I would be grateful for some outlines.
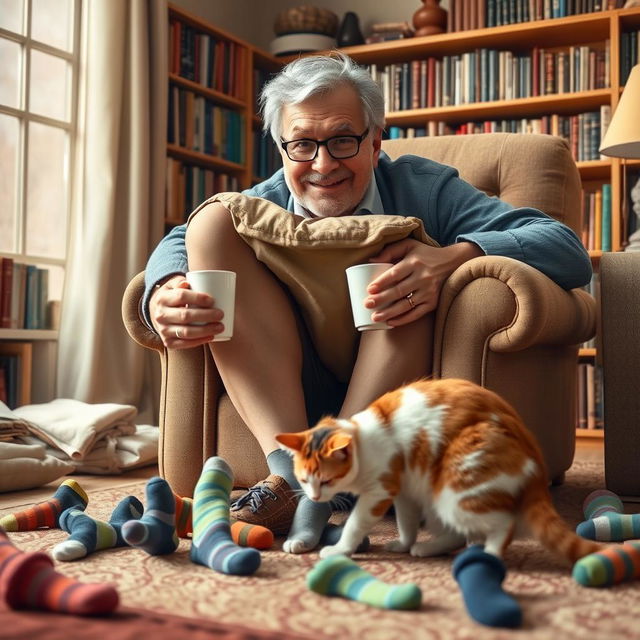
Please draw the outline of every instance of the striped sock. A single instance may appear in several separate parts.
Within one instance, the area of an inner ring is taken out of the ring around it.
[[[572,574],[574,579],[581,585],[589,587],[598,587],[609,586],[640,577],[640,541],[631,541],[617,546],[612,546],[598,552],[585,556],[575,563]]]
[[[82,558],[92,553],[103,549],[121,547],[127,544],[120,533],[123,523],[133,518],[140,518],[143,512],[143,507],[139,500],[133,496],[127,496],[115,508],[108,522],[96,519],[73,507],[65,510],[60,517],[60,527],[71,534],[68,538],[54,547],[52,553],[54,558],[59,561],[70,561]]]
[[[122,526],[122,535],[125,541],[131,546],[142,549],[151,555],[162,555],[172,553],[177,549],[179,542],[176,530],[176,509],[174,495],[168,483],[161,477],[155,476],[148,481],[145,489],[147,500],[147,508],[141,518],[127,521]]]
[[[0,600],[6,602],[11,609],[37,609],[77,615],[101,615],[110,613],[118,606],[119,596],[114,587],[107,584],[86,584],[64,576],[53,569],[53,563],[49,556],[43,553],[26,553],[19,550],[12,544],[1,528],[0,530]]]
[[[192,511],[193,499],[188,497],[181,497],[174,493],[173,492],[176,508],[176,532],[179,538],[188,538],[192,532]]]
[[[195,488],[193,507],[193,535],[191,551],[191,560],[195,563],[202,564],[222,573],[234,575],[252,575],[258,568],[261,561],[260,553],[256,549],[240,547],[233,543],[230,530],[229,513],[229,497],[233,484],[233,474],[225,460],[219,457],[212,457],[205,462],[202,473]]]
[[[307,575],[307,586],[313,591],[322,595],[335,596],[340,596],[366,604],[385,609],[418,609],[421,605],[422,596],[420,588],[416,584],[390,585],[379,580],[361,568],[352,559],[340,555],[325,558],[319,561]]]
[[[268,528],[258,525],[254,525],[230,518],[231,532],[231,536],[234,543],[246,547],[252,547],[258,549],[268,549],[273,545],[274,539],[274,535]],[[192,532],[192,507],[193,499],[186,497],[181,497],[174,493],[174,497],[176,501],[176,529],[177,533],[180,538],[188,538]]]
[[[623,514],[624,507],[622,502],[616,494],[607,490],[596,490],[587,496],[583,504],[583,509],[586,520],[577,526],[576,531],[580,536],[592,540],[610,542],[620,542],[631,539],[640,538],[640,514]]]
[[[28,508],[22,511],[0,517],[0,526],[9,532],[22,531],[32,531],[43,527],[58,528],[60,515],[66,509],[73,507],[84,511],[88,502],[88,496],[78,483],[72,479],[66,479],[58,488],[51,499]]]

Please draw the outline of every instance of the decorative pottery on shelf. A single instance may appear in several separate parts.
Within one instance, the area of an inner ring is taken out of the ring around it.
[[[338,47],[344,47],[364,44],[364,38],[360,29],[359,19],[356,13],[352,12],[346,12],[336,35],[336,39]]]
[[[423,6],[414,13],[412,21],[415,28],[415,36],[424,36],[437,34],[446,32],[447,20],[447,12],[439,6],[440,0],[422,0]]]
[[[288,9],[278,14],[274,23],[274,31],[277,37],[270,42],[270,51],[273,55],[280,56],[323,50],[332,49],[336,47],[335,37],[338,26],[338,16],[329,10],[311,6],[305,5]]]

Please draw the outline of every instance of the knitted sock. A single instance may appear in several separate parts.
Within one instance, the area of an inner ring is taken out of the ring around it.
[[[619,542],[640,537],[640,514],[623,514],[624,507],[622,502],[616,494],[607,490],[596,490],[587,496],[583,504],[583,509],[586,520],[577,526],[576,531],[579,535],[590,540]]]
[[[509,595],[504,592],[501,585],[506,574],[504,563],[497,557],[484,551],[481,545],[473,545],[457,555],[453,564],[453,574],[460,587],[468,614],[476,621],[487,626],[515,628],[520,626],[522,622],[522,612],[518,603]]]
[[[118,605],[119,597],[115,588],[107,584],[86,584],[64,576],[53,569],[53,561],[44,553],[26,553],[19,550],[12,544],[1,528],[0,531],[0,600],[6,602],[11,609],[37,609],[77,615],[101,615],[111,613]]]
[[[630,541],[623,544],[609,547],[601,551],[585,556],[575,563],[572,574],[574,579],[581,585],[589,587],[603,587],[640,577],[640,541]]]
[[[233,473],[225,460],[219,457],[212,457],[205,462],[202,473],[195,488],[193,504],[193,534],[191,550],[191,560],[195,563],[202,564],[222,573],[234,575],[251,575],[259,568],[261,560],[260,552],[255,549],[239,547],[232,542],[229,519],[229,497],[233,484]]]
[[[352,559],[339,555],[322,559],[315,565],[307,575],[307,586],[313,591],[322,595],[339,596],[377,607],[388,609],[418,609],[421,604],[422,596],[420,588],[416,584],[394,585],[386,584],[361,568]]]
[[[28,508],[22,511],[0,517],[0,526],[9,532],[22,531],[31,531],[44,527],[55,528],[59,527],[59,517],[66,508],[74,507],[80,510],[84,510],[88,502],[88,496],[78,483],[72,479],[66,479],[58,488],[51,499]]]
[[[302,553],[310,551],[318,546],[323,531],[333,511],[329,503],[316,503],[312,501],[305,495],[301,495],[296,510],[287,539],[283,546],[284,551],[291,553]],[[300,486],[293,471],[293,465],[291,457],[287,450],[277,449],[267,455],[267,463],[271,473],[284,477],[293,491],[300,492]]]
[[[168,483],[162,477],[156,476],[148,480],[145,489],[147,501],[147,507],[140,519],[129,520],[122,525],[122,536],[128,545],[139,548],[151,555],[163,555],[171,553],[177,549],[179,542],[176,530],[176,505],[174,495]]]
[[[258,549],[268,549],[273,545],[274,539],[274,535],[268,528],[258,525],[250,524],[230,517],[231,533],[232,540],[235,544],[246,547],[252,547]],[[188,538],[192,532],[192,507],[193,499],[186,497],[181,497],[174,493],[174,497],[176,501],[176,532],[180,538]]]
[[[188,538],[192,532],[192,511],[193,499],[188,497],[181,497],[174,493],[173,494],[175,501],[176,517],[176,532],[179,538]]]
[[[323,530],[319,543],[320,547],[335,545],[340,539],[344,525],[336,525],[332,523],[328,523]],[[356,553],[364,553],[368,551],[370,547],[370,540],[368,536],[366,536],[356,550]]]
[[[96,519],[73,507],[65,510],[60,517],[60,527],[71,534],[68,538],[54,547],[52,553],[53,557],[59,561],[70,561],[82,558],[92,553],[103,549],[121,547],[127,545],[121,534],[121,528],[124,523],[132,518],[140,518],[143,512],[143,506],[135,496],[127,496],[116,507],[112,513],[108,522]]]

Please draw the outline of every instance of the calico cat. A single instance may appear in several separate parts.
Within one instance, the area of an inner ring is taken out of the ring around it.
[[[276,435],[281,447],[293,453],[295,474],[308,497],[314,501],[327,502],[340,492],[350,492],[359,496],[337,544],[322,548],[320,557],[340,554],[351,555],[376,523],[394,503],[399,537],[387,545],[388,550],[424,557],[458,549],[468,542],[483,543],[487,552],[501,557],[516,532],[527,531],[555,555],[572,562],[604,547],[576,535],[561,518],[552,504],[544,462],[537,443],[513,408],[498,395],[471,382],[458,379],[417,381],[387,393],[350,419],[323,418],[316,426],[303,432]],[[428,524],[433,539],[415,542],[422,519]]]

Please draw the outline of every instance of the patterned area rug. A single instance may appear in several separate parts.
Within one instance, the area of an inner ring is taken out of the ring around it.
[[[99,552],[79,561],[56,564],[60,572],[87,581],[104,581],[117,585],[123,606],[269,631],[277,631],[316,638],[384,640],[407,638],[460,640],[510,637],[580,639],[640,638],[636,607],[640,599],[640,581],[605,589],[585,589],[573,581],[568,567],[559,565],[550,554],[533,541],[515,541],[504,558],[509,569],[504,586],[521,604],[524,614],[524,628],[517,632],[487,628],[474,623],[467,615],[456,583],[451,574],[451,558],[417,559],[384,551],[382,544],[396,535],[393,519],[385,519],[374,531],[371,551],[354,557],[363,567],[385,582],[393,583],[416,582],[423,590],[423,604],[419,611],[407,612],[384,611],[340,598],[323,597],[307,590],[304,577],[318,559],[317,553],[295,556],[281,552],[282,539],[278,539],[274,549],[264,552],[261,567],[253,577],[228,577],[192,563],[189,558],[190,542],[184,539],[176,553],[162,557],[151,557],[138,550],[127,548]],[[564,485],[553,489],[554,500],[559,511],[573,527],[580,521],[582,500],[591,490],[604,487],[601,463],[579,462],[569,471]],[[137,495],[144,503],[144,482],[91,493],[87,513],[106,520],[116,503],[126,495]],[[67,535],[59,529],[10,534],[15,544],[24,550],[49,550]],[[627,513],[639,506],[627,504]]]

